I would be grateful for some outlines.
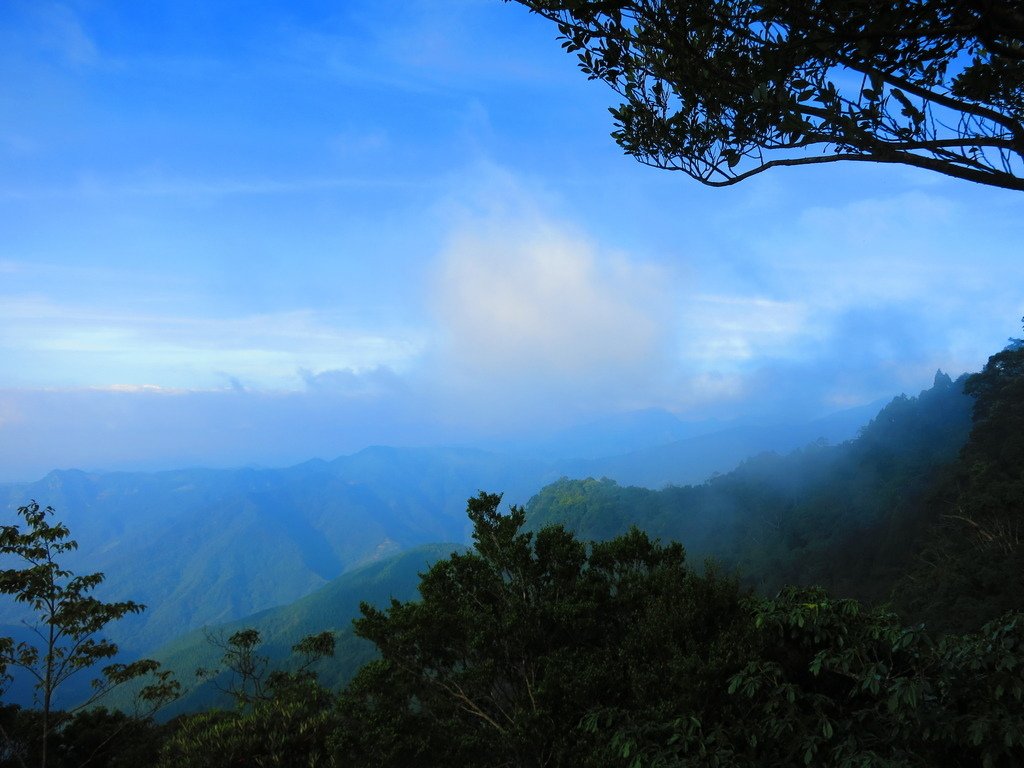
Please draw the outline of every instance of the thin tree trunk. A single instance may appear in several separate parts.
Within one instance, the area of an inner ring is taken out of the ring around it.
[[[49,731],[50,727],[50,714],[52,691],[53,658],[55,641],[53,624],[49,623],[49,637],[46,660],[46,671],[44,683],[44,693],[42,719],[42,739],[40,768],[47,768]]]

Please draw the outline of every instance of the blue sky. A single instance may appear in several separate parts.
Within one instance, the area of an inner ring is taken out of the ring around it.
[[[373,443],[471,442],[578,422],[634,408],[664,407],[685,418],[804,418],[929,386],[934,370],[972,371],[1019,330],[1024,307],[1024,196],[903,168],[837,165],[778,170],[727,189],[708,189],[682,175],[645,168],[623,155],[608,135],[614,93],[582,77],[546,22],[500,0],[436,0],[230,3],[9,0],[0,7],[0,421],[0,479],[31,479],[54,467],[106,468],[290,462],[345,453]]]

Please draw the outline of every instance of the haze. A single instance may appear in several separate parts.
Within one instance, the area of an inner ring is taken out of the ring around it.
[[[289,463],[355,451],[367,445],[494,444],[542,437],[565,427],[642,409],[665,409],[685,421],[800,421],[927,387],[938,367],[955,374],[975,370],[1019,328],[1024,304],[1024,204],[1020,195],[896,167],[832,166],[769,173],[725,190],[706,189],[681,175],[645,168],[623,155],[608,135],[614,93],[585,79],[560,49],[548,24],[498,0],[267,2],[237,6],[192,2],[102,3],[7,0],[0,8],[0,424],[0,480],[31,480],[58,466],[100,469]]]

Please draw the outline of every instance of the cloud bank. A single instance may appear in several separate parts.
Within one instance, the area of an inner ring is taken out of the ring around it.
[[[623,256],[611,257],[599,253],[585,238],[551,222],[534,217],[508,222],[491,223],[455,234],[443,253],[438,277],[436,303],[449,361],[464,371],[491,376],[529,376],[580,381],[609,367],[642,366],[657,352],[665,333],[666,301],[659,288],[660,270],[633,263]]]

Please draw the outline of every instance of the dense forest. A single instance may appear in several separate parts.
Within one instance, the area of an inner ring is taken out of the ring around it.
[[[1024,342],[1014,341],[976,374],[954,381],[942,373],[920,397],[894,399],[854,440],[835,446],[816,444],[786,456],[763,454],[701,485],[650,491],[599,480],[562,480],[546,488],[525,507],[502,508],[500,496],[482,492],[468,502],[473,547],[447,555],[432,551],[433,566],[414,579],[408,564],[394,571],[419,587],[416,598],[365,601],[351,633],[367,651],[354,655],[334,626],[314,627],[309,610],[287,661],[263,645],[270,624],[212,635],[215,667],[201,672],[231,704],[169,719],[92,707],[42,723],[40,712],[7,705],[0,713],[0,765],[39,765],[44,731],[47,765],[60,766],[704,766],[1010,766],[1024,759]],[[330,671],[334,655],[359,670],[347,681]],[[385,588],[366,574],[365,589]]]

